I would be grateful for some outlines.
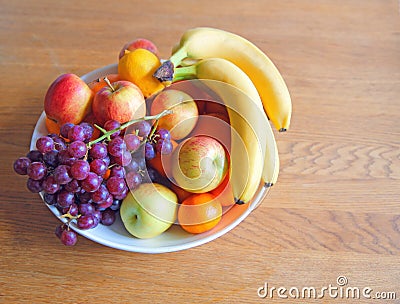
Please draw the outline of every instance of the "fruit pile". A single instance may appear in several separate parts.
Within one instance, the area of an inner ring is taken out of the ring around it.
[[[77,240],[76,230],[94,229],[97,225],[113,225],[118,211],[126,230],[138,238],[150,238],[160,235],[176,222],[188,233],[202,233],[214,228],[220,222],[225,206],[249,203],[262,185],[269,187],[276,182],[279,170],[279,161],[275,139],[268,118],[280,132],[288,129],[291,115],[291,102],[287,88],[277,69],[264,53],[244,38],[228,32],[209,28],[197,28],[186,31],[170,58],[162,63],[156,46],[150,40],[138,39],[124,45],[120,52],[117,72],[87,83],[74,74],[62,74],[49,86],[44,102],[48,134],[36,139],[36,148],[14,162],[14,172],[28,177],[27,188],[32,192],[41,194],[45,203],[57,208],[63,223],[56,228],[56,234],[64,245],[74,245]]]

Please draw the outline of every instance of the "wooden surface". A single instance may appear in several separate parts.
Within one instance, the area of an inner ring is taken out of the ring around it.
[[[398,0],[305,1],[45,1],[0,0],[1,115],[0,124],[1,201],[0,236],[1,240],[0,303],[212,303],[315,302],[310,300],[279,299],[275,291],[273,299],[258,297],[257,290],[266,283],[276,288],[337,286],[336,279],[346,275],[349,287],[369,287],[375,292],[396,292],[397,300],[386,300],[381,303],[400,302],[400,24]],[[59,74],[69,72],[81,75],[93,69],[116,62],[119,50],[124,43],[138,37],[150,38],[157,44],[163,57],[167,57],[184,30],[195,26],[212,26],[238,33],[252,41],[268,54],[280,70],[291,92],[294,112],[290,131],[277,136],[282,168],[279,180],[261,206],[231,232],[210,243],[185,251],[155,255],[131,253],[106,247],[80,237],[77,246],[68,249],[59,243],[53,232],[58,222],[39,198],[25,189],[26,179],[12,173],[12,161],[27,152],[34,125],[43,109],[43,98],[48,86]],[[344,303],[345,299],[333,299],[326,294],[320,303]],[[353,303],[369,303],[373,300],[359,299]]]

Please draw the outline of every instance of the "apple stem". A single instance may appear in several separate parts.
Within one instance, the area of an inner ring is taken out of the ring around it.
[[[87,144],[88,148],[89,148],[94,144],[99,142],[105,139],[110,137],[113,134],[126,128],[131,125],[144,120],[157,120],[157,121],[162,117],[170,114],[174,111],[167,109],[156,115],[149,116],[145,116],[141,118],[129,121],[123,124],[119,127],[115,129],[108,131],[98,138],[92,141]],[[95,126],[99,128],[96,124]],[[102,129],[101,127],[100,130]]]
[[[110,88],[112,91],[113,92],[115,92],[115,89],[112,85],[107,77],[105,77],[103,78],[106,83]]]

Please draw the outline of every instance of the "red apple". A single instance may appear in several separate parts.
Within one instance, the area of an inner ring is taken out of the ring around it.
[[[107,86],[107,84],[104,79],[104,77],[102,77],[88,83],[88,85],[95,94],[102,88],[106,86]],[[121,80],[119,74],[110,74],[106,75],[107,79],[112,83]]]
[[[172,174],[177,185],[187,191],[195,193],[202,193],[210,191],[219,186],[227,174],[228,166],[228,160],[223,146],[214,138],[207,136],[194,136],[180,143],[173,153],[172,160]]]
[[[48,118],[56,122],[60,126],[68,122],[78,125],[91,110],[93,98],[93,92],[83,80],[76,75],[68,73],[70,74],[61,74],[49,87],[45,96],[44,107],[45,112]]]
[[[123,57],[125,53],[125,50],[132,51],[139,48],[146,49],[153,53],[154,54],[158,57],[159,57],[159,53],[157,48],[154,43],[149,40],[143,38],[139,38],[125,44],[121,50],[119,54],[119,59]]]
[[[158,128],[164,128],[170,131],[171,138],[175,140],[180,140],[187,136],[193,129],[197,123],[198,113],[198,108],[192,97],[184,92],[177,90],[169,89],[163,91],[156,96],[153,101],[151,107],[151,115],[155,115],[162,112],[164,110],[169,109],[173,110],[172,114],[166,116],[159,119]]]
[[[224,146],[227,151],[230,151],[231,144],[231,127],[225,116],[219,113],[211,113],[213,114],[199,115],[198,118],[197,123],[195,127],[192,131],[189,136],[191,137],[195,136],[204,135],[215,138],[217,140]]]
[[[93,113],[97,121],[102,125],[109,120],[115,120],[122,123],[145,116],[146,110],[145,99],[140,89],[134,84],[128,81],[121,81],[123,80],[112,83],[112,84],[108,82],[108,85],[97,92],[94,98],[92,108]]]

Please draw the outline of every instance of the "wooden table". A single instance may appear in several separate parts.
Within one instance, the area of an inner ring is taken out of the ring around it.
[[[400,22],[398,0],[347,1],[198,1],[84,1],[17,1],[1,1],[0,35],[1,79],[1,203],[0,207],[1,265],[0,303],[261,303],[270,301],[308,303],[309,299],[292,299],[297,289],[314,287],[320,296],[322,287],[338,287],[337,278],[344,275],[349,282],[341,288],[373,289],[369,296],[400,296]],[[55,237],[53,231],[58,222],[39,198],[25,189],[26,179],[13,173],[11,164],[17,157],[26,154],[34,126],[43,108],[43,98],[49,84],[61,73],[71,72],[82,75],[93,69],[116,62],[119,50],[124,43],[138,37],[150,38],[157,44],[163,57],[168,57],[171,49],[185,29],[200,25],[221,28],[243,35],[264,50],[276,64],[286,81],[292,96],[294,110],[291,128],[286,134],[276,134],[281,160],[281,171],[278,182],[260,207],[228,234],[202,246],[174,253],[151,255],[121,251],[103,246],[82,237],[74,248],[64,247]],[[314,301],[322,303],[343,303],[345,299],[335,299],[326,290],[323,298]],[[361,295],[357,303],[372,302]],[[268,295],[262,297],[268,283]]]

